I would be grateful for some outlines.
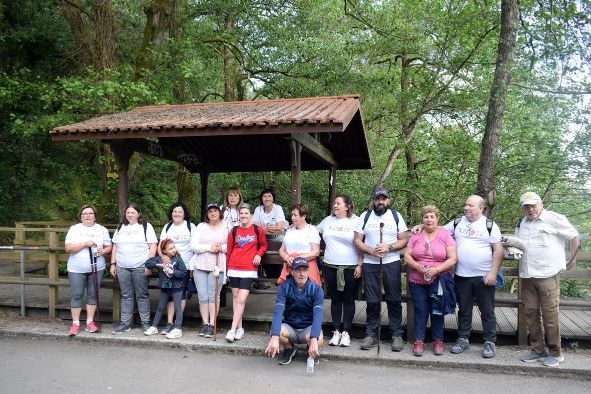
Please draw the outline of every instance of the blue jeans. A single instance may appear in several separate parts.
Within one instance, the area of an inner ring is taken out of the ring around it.
[[[134,297],[137,302],[138,309],[142,323],[149,323],[150,319],[150,302],[148,290],[149,277],[144,276],[144,265],[134,269],[128,269],[117,266],[117,277],[119,282],[121,293],[121,323],[131,325],[134,309]]]
[[[401,294],[401,265],[399,260],[389,263],[382,264],[383,274],[384,299],[386,302],[388,312],[389,326],[392,337],[397,336],[402,336],[402,317]],[[380,312],[381,306],[379,302],[380,293],[382,287],[380,283],[379,272],[380,268],[379,264],[363,264],[362,271],[362,277],[366,299],[366,335],[377,339],[378,329],[380,325]]]
[[[433,341],[443,341],[444,327],[444,316],[440,315],[434,315],[431,313],[432,309],[432,304],[430,294],[431,285],[422,285],[410,282],[409,283],[409,287],[414,307],[414,334],[415,340],[425,341],[427,323],[430,316],[431,322],[431,328]]]

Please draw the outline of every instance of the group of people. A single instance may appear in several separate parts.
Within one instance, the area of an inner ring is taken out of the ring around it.
[[[80,223],[71,227],[66,237],[66,250],[70,255],[68,270],[72,291],[70,336],[80,331],[80,315],[84,288],[87,293],[87,332],[97,332],[93,319],[97,300],[87,255],[93,248],[99,284],[105,265],[104,255],[111,254],[110,274],[118,278],[121,291],[121,319],[113,334],[130,331],[135,300],[138,306],[142,329],[146,335],[157,334],[159,323],[166,311],[167,323],[161,333],[170,338],[181,338],[183,313],[187,301],[196,292],[203,322],[198,335],[213,337],[220,290],[228,277],[232,289],[233,303],[232,324],[225,337],[229,343],[241,339],[245,334],[242,319],[247,299],[267,248],[267,238],[282,242],[279,254],[284,263],[279,279],[270,340],[265,352],[272,357],[279,355],[279,364],[289,364],[297,352],[297,344],[307,344],[309,356],[317,362],[324,339],[322,329],[324,294],[321,271],[326,291],[330,294],[333,330],[329,346],[351,346],[350,332],[355,312],[355,299],[362,282],[366,301],[366,334],[359,347],[363,350],[374,348],[380,339],[382,300],[386,303],[392,351],[399,352],[405,347],[402,337],[402,253],[406,264],[410,293],[414,307],[414,340],[412,351],[415,356],[422,356],[425,350],[426,330],[430,319],[434,355],[444,354],[444,315],[458,313],[458,338],[449,351],[457,355],[469,348],[473,306],[475,300],[481,315],[484,341],[482,356],[488,359],[496,355],[495,289],[503,260],[500,228],[483,214],[485,201],[477,195],[466,198],[463,216],[439,227],[440,212],[434,205],[421,208],[422,223],[409,232],[403,217],[392,208],[388,190],[378,186],[372,193],[372,207],[356,217],[351,197],[341,194],[334,199],[332,214],[315,226],[308,223],[309,209],[300,203],[292,206],[290,227],[272,189],[263,190],[256,210],[245,204],[239,188],[228,189],[222,206],[215,203],[208,204],[203,222],[196,226],[190,222],[188,208],[181,203],[173,204],[168,212],[169,222],[162,230],[159,242],[152,226],[144,220],[138,205],[130,204],[112,239],[105,228],[95,222],[96,209],[88,204],[79,210]],[[544,209],[541,198],[531,191],[520,196],[523,215],[514,234],[523,241],[525,248],[520,264],[526,320],[530,336],[531,352],[522,358],[524,362],[542,361],[546,366],[556,366],[565,359],[561,353],[558,314],[560,270],[566,269],[564,242],[569,239],[572,251],[579,247],[578,233],[564,216]],[[158,308],[151,323],[148,281],[153,269],[158,269],[161,291]],[[319,266],[321,238],[325,244],[323,267]],[[573,256],[568,268],[577,264]]]

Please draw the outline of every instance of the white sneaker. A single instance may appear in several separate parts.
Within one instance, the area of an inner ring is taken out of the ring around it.
[[[226,340],[231,343],[234,342],[235,338],[236,331],[232,329],[228,331],[225,337]]]
[[[351,342],[350,336],[349,336],[348,332],[344,332],[341,334],[340,345],[340,346],[345,347],[349,347]]]
[[[245,330],[241,327],[237,329],[236,328],[234,338],[235,340],[239,340],[243,338],[244,336]]]
[[[170,339],[174,339],[182,337],[182,330],[177,328],[174,328],[170,333],[166,334],[166,338]]]
[[[339,331],[337,330],[336,329],[333,333],[333,335],[329,343],[330,346],[339,346],[340,338],[341,340],[341,335]]]
[[[156,327],[152,326],[145,331],[144,330],[144,335],[148,336],[158,334],[158,329]]]

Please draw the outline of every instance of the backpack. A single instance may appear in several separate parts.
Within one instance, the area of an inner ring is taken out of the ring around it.
[[[166,234],[172,225],[173,223],[174,222],[170,222],[166,225],[165,230]],[[191,233],[191,224],[189,220],[186,220],[187,225],[190,235]]]
[[[397,233],[399,233],[399,216],[398,212],[394,209],[389,210],[391,211],[395,221],[397,230]],[[372,212],[372,210],[368,210],[365,215],[364,218],[364,222],[362,228],[363,231],[365,227],[370,216]]]
[[[258,229],[259,227],[255,224],[253,224],[256,238],[257,246],[258,244],[259,231]],[[237,232],[239,226],[234,226],[232,229],[232,237],[235,243],[235,240]]]
[[[492,219],[486,218],[486,226],[489,236],[491,235],[492,230],[494,223],[494,222]],[[462,218],[461,216],[455,218],[453,224],[453,231],[455,234],[455,230]],[[452,232],[452,236],[454,235]]]
[[[144,234],[146,242],[147,242],[147,222],[142,222],[143,230],[144,230]],[[117,227],[117,233],[120,230],[123,225],[123,223],[120,223]]]

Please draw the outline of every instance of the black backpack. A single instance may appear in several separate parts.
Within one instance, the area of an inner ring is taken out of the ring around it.
[[[394,209],[389,210],[391,211],[395,221],[397,229],[397,233],[399,233],[399,216],[398,212]],[[368,210],[365,215],[364,218],[364,222],[362,227],[363,231],[369,218],[372,212],[372,210]]]
[[[258,229],[259,227],[255,224],[253,224],[256,238],[257,246],[258,244],[259,231]],[[234,226],[232,229],[232,237],[235,243],[235,240],[237,232],[239,226]]]

